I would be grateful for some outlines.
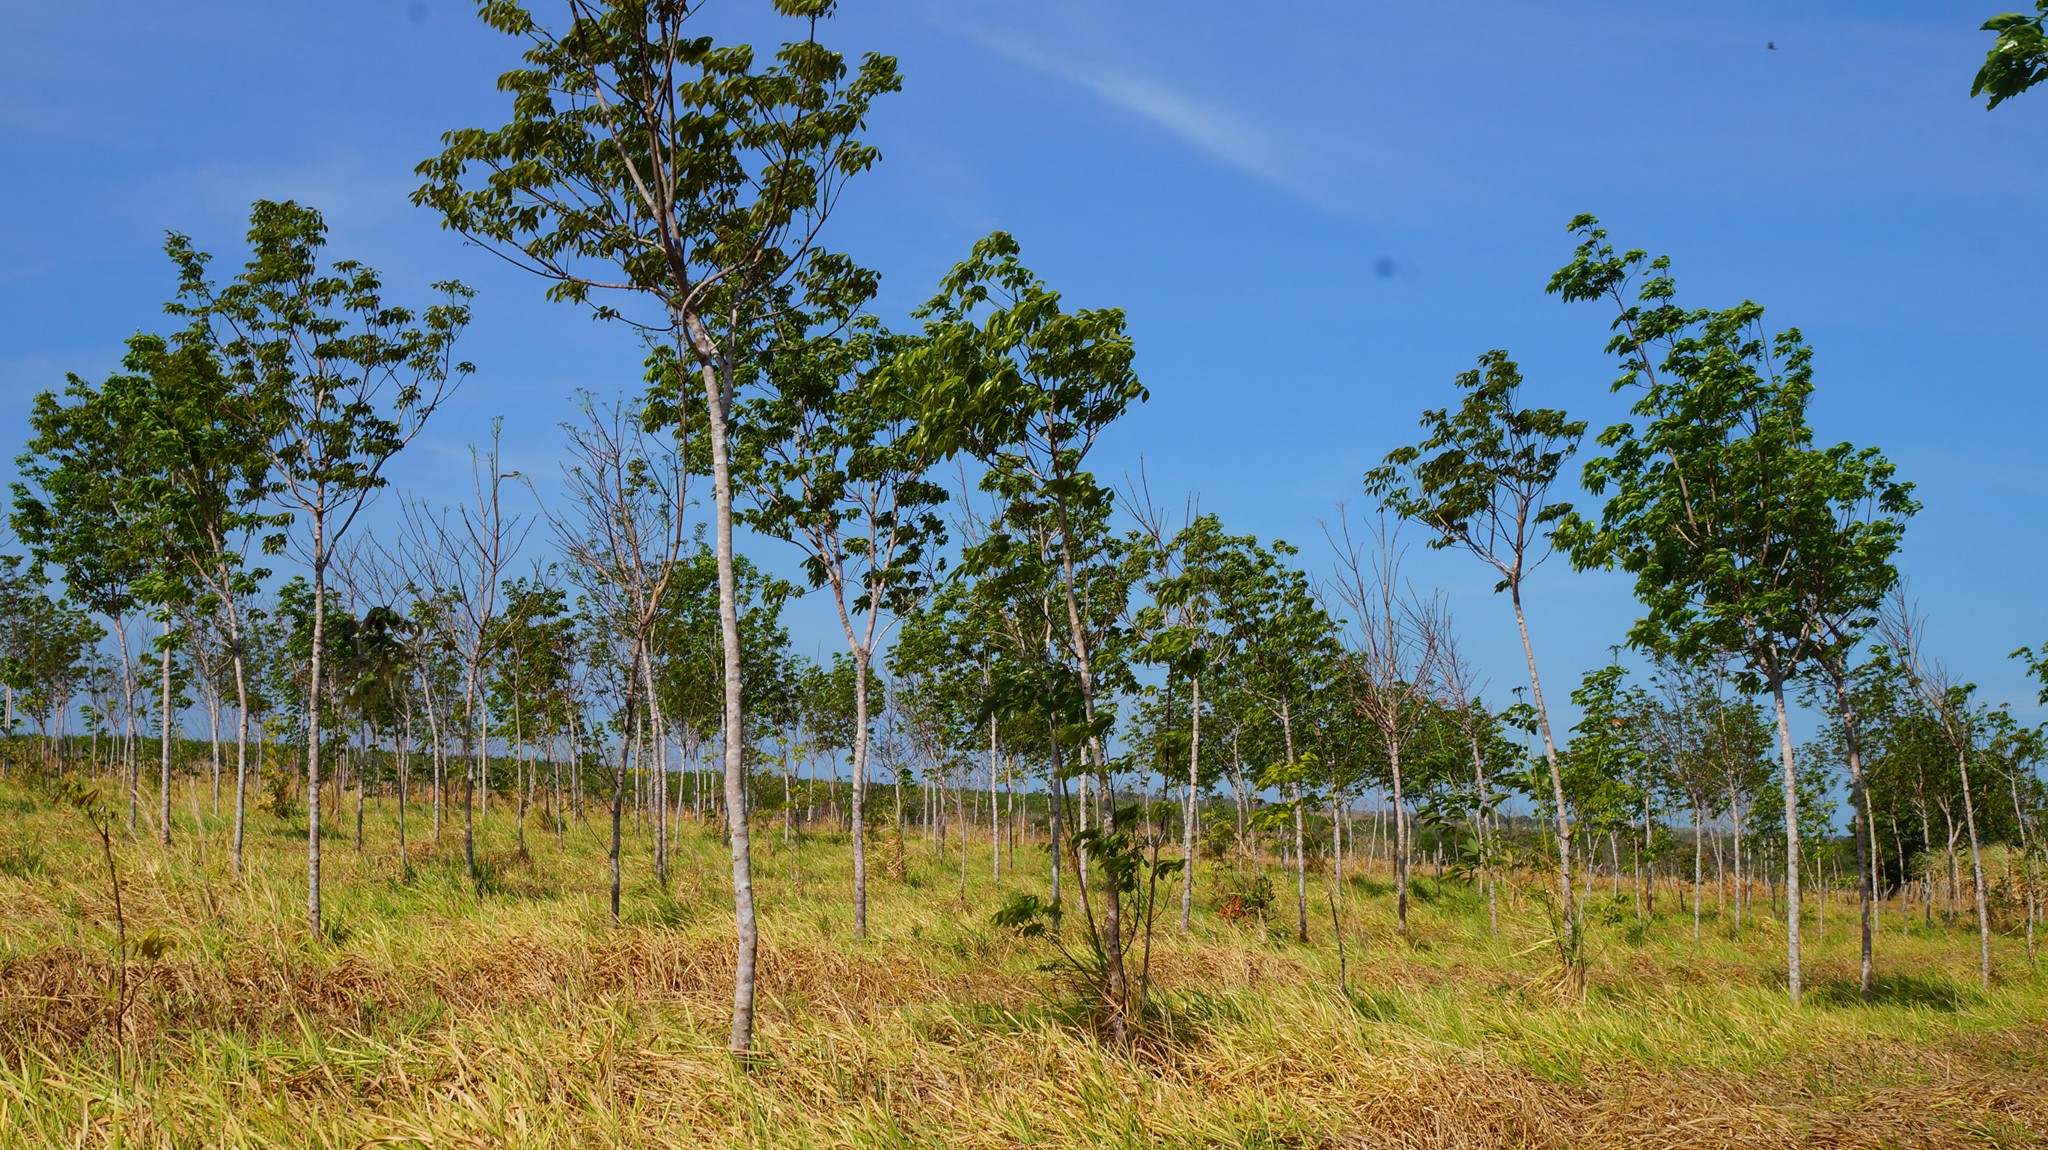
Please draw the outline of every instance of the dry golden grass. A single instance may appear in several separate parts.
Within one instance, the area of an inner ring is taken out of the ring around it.
[[[1808,937],[1810,1002],[1796,1012],[1782,1002],[1781,940],[1765,916],[1739,937],[1717,922],[1698,946],[1675,912],[1654,922],[1638,945],[1614,931],[1596,936],[1586,1000],[1564,1003],[1550,993],[1537,907],[1510,899],[1500,940],[1487,937],[1483,904],[1453,885],[1416,903],[1410,939],[1394,935],[1385,887],[1358,881],[1346,894],[1351,991],[1340,994],[1320,888],[1310,946],[1201,915],[1185,939],[1163,909],[1152,968],[1162,1015],[1135,1051],[1107,1051],[1090,1037],[1042,947],[989,925],[1002,893],[1042,887],[1043,851],[1027,850],[997,889],[980,845],[964,900],[956,866],[913,839],[905,879],[875,881],[871,941],[849,938],[844,843],[813,835],[791,856],[772,829],[758,841],[764,936],[759,1058],[738,1066],[724,1049],[731,952],[720,843],[686,827],[671,890],[629,882],[626,926],[608,925],[599,826],[571,828],[566,848],[529,826],[529,856],[511,851],[509,820],[495,809],[485,824],[486,880],[481,894],[462,877],[452,835],[413,851],[414,873],[401,882],[386,808],[373,811],[369,850],[328,840],[328,942],[303,937],[303,842],[280,820],[254,815],[247,879],[229,877],[221,827],[183,824],[169,853],[143,834],[116,837],[128,928],[170,940],[160,959],[134,960],[118,1070],[112,1033],[113,919],[103,868],[79,818],[18,787],[0,785],[0,1146],[945,1146],[1427,1147],[2024,1146],[2048,1143],[2048,995],[2017,942],[2001,938],[1992,990],[1976,989],[1969,931],[1900,934],[1894,918],[1881,941],[1882,1002],[1857,1005],[1847,915],[1831,909],[1827,939]],[[644,842],[628,846],[628,875],[648,873]]]

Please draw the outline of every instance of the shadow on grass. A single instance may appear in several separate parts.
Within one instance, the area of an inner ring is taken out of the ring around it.
[[[622,920],[625,925],[672,929],[683,927],[696,920],[699,908],[693,903],[679,896],[673,889],[650,882],[636,884],[630,889],[627,904],[622,910]]]
[[[1963,988],[1945,975],[1879,974],[1874,981],[1870,1005],[1907,1006],[1952,1014],[1982,999],[1976,991]],[[1837,1008],[1863,1006],[1859,983],[1853,979],[1831,979],[1814,985],[1809,992],[1810,1000],[1817,1005]]]
[[[1370,987],[1352,986],[1346,993],[1347,999],[1354,1010],[1363,1018],[1371,1022],[1388,1023],[1400,1021],[1405,1013],[1402,997],[1393,990]]]
[[[1090,990],[1069,971],[1043,985],[1038,994],[1022,1002],[949,1002],[905,1005],[914,1029],[926,1039],[952,1045],[968,1044],[989,1037],[1043,1029],[1063,1032],[1110,1050],[1106,1016]],[[1240,1001],[1195,987],[1169,991],[1156,987],[1145,1004],[1142,1017],[1131,1020],[1128,1044],[1121,1052],[1151,1064],[1170,1064],[1188,1052],[1204,1047],[1231,1028],[1244,1025],[1250,1020]]]
[[[1354,874],[1346,877],[1346,885],[1353,892],[1370,897],[1381,897],[1390,895],[1393,890],[1392,883],[1375,877]]]

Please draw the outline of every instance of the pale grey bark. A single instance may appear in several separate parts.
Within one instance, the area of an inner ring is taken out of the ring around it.
[[[2017,783],[2018,771],[2014,770],[2007,776],[2019,839],[2019,847],[2024,866],[2023,877],[2026,901],[2025,922],[2025,937],[2029,967],[2035,963],[2035,926],[2037,911],[2037,900],[2033,848],[2026,815],[2021,803]]]
[[[1570,821],[1561,778],[1561,769],[1522,601],[1519,580],[1512,580],[1509,587],[1519,635],[1530,676],[1532,697],[1538,720],[1552,792],[1555,832],[1558,854],[1561,906],[1561,916],[1568,930],[1576,931],[1578,921],[1573,901]]]
[[[1789,728],[1782,676],[1774,673],[1770,677],[1769,684],[1772,695],[1781,757],[1784,813],[1788,994],[1791,1005],[1798,1006],[1802,995],[1800,836],[1798,821],[1798,797],[1795,758]]]
[[[321,910],[320,773],[321,691],[325,629],[327,554],[325,498],[311,510],[313,537],[313,613],[308,683],[306,728],[307,738],[308,886],[308,926],[310,935],[316,939],[323,938]]]
[[[993,882],[999,883],[1001,878],[1001,841],[997,795],[999,768],[998,730],[996,718],[992,713],[989,722],[989,824],[991,831],[991,877]]]
[[[1980,985],[1988,990],[1991,981],[1992,967],[1990,947],[1991,930],[1986,887],[1979,837],[1974,817],[1974,803],[1968,767],[1969,755],[1965,752],[1958,752],[1958,764],[1971,857],[1974,900],[1980,938]]]
[[[706,395],[713,471],[715,555],[718,576],[723,666],[724,789],[735,902],[736,930],[735,978],[730,1043],[732,1050],[745,1052],[752,1047],[758,953],[758,927],[753,889],[743,713],[742,654],[737,607],[738,590],[733,539],[734,499],[728,424],[731,398],[730,365],[718,358],[716,346],[700,321],[691,316],[689,333],[700,360],[700,374]]]
[[[1839,661],[1825,663],[1823,669],[1833,682],[1844,741],[1850,780],[1848,799],[1852,814],[1851,832],[1856,846],[1860,927],[1860,999],[1866,1003],[1871,1001],[1874,991],[1875,891],[1872,870],[1872,830],[1869,826],[1867,784],[1862,759],[1858,716],[1849,694],[1847,670]]]
[[[1197,815],[1201,726],[1201,678],[1198,674],[1191,677],[1190,752],[1187,783],[1183,815],[1183,853],[1184,865],[1181,891],[1180,928],[1184,933],[1190,929]]]
[[[1912,683],[1938,722],[1956,757],[1964,808],[1964,823],[1970,846],[1973,894],[1980,939],[1980,984],[1987,989],[1991,981],[1990,920],[1980,841],[1974,816],[1974,799],[1968,767],[1973,740],[1971,716],[1965,710],[1969,688],[1956,686],[1944,668],[1927,660],[1921,647],[1922,620],[1914,615],[1900,590],[1881,623],[1887,642],[1905,662]],[[1952,830],[1950,856],[1954,857]]]
[[[232,666],[237,694],[236,775],[232,859],[233,872],[238,877],[242,874],[248,782],[248,750],[250,730],[250,708],[242,641],[238,623],[231,622],[231,640],[234,644]],[[231,621],[234,615],[229,607]]]
[[[170,613],[166,607],[162,627],[160,725],[160,842],[168,847],[172,842],[171,807],[171,788],[173,728],[175,717],[172,695],[172,652],[171,648],[172,626]]]

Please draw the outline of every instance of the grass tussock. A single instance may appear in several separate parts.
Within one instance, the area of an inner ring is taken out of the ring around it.
[[[390,807],[373,807],[364,851],[340,834],[327,842],[327,940],[303,935],[304,849],[285,820],[254,814],[246,875],[231,876],[223,824],[181,822],[169,851],[145,827],[115,843],[130,945],[127,1001],[118,1002],[114,910],[95,842],[73,814],[0,782],[0,1083],[0,1146],[243,1146],[1344,1147],[2032,1146],[2048,1142],[2048,991],[2016,938],[1998,940],[1999,978],[1980,990],[1970,930],[1885,925],[1876,1002],[1860,1003],[1847,913],[1807,938],[1807,1005],[1784,1004],[1780,928],[1763,904],[1741,932],[1711,915],[1698,944],[1687,913],[1593,932],[1583,999],[1557,996],[1540,902],[1508,890],[1496,939],[1481,899],[1453,883],[1412,906],[1409,936],[1396,934],[1386,882],[1369,874],[1344,885],[1349,981],[1340,991],[1321,888],[1309,945],[1293,942],[1290,898],[1264,923],[1213,914],[1233,865],[1202,869],[1193,932],[1160,921],[1150,971],[1158,1010],[1132,1050],[1104,1049],[1038,942],[996,928],[989,916],[1009,892],[1044,893],[1044,850],[1021,850],[996,883],[978,842],[963,898],[957,860],[910,838],[902,878],[876,873],[868,941],[851,939],[846,846],[837,835],[761,836],[757,870],[764,928],[758,1058],[740,1065],[723,1048],[730,998],[731,912],[721,845],[710,828],[683,827],[669,888],[652,885],[644,834],[628,840],[624,924],[610,925],[601,825],[570,826],[563,846],[535,819],[523,855],[501,810],[482,821],[483,882],[464,874],[454,827],[436,842],[423,807],[412,811],[409,868],[400,870]]]

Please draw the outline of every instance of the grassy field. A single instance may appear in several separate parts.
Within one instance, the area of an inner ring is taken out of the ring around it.
[[[1978,990],[1968,928],[1901,935],[1894,915],[1880,941],[1881,1002],[1858,1004],[1849,913],[1831,907],[1825,937],[1807,937],[1809,1002],[1795,1011],[1783,1002],[1782,927],[1762,912],[1738,935],[1712,919],[1700,944],[1670,897],[1654,923],[1595,926],[1584,1001],[1556,996],[1541,906],[1509,891],[1497,940],[1473,891],[1420,878],[1409,939],[1396,936],[1386,882],[1359,875],[1345,893],[1351,991],[1340,994],[1326,908],[1317,897],[1311,943],[1218,919],[1202,895],[1190,937],[1163,922],[1151,966],[1164,1014],[1137,1050],[1110,1051],[1091,1038],[1042,941],[1016,938],[989,921],[1007,892],[1043,889],[1044,851],[1028,849],[996,890],[980,842],[962,900],[957,865],[913,838],[904,879],[875,878],[870,940],[851,939],[845,841],[814,834],[789,851],[772,825],[756,839],[764,940],[759,1059],[742,1068],[723,1049],[730,1000],[729,869],[712,831],[687,825],[668,892],[651,885],[645,841],[628,844],[627,925],[609,926],[601,824],[570,828],[565,846],[530,826],[528,857],[517,856],[502,806],[484,823],[482,893],[462,875],[459,830],[431,842],[423,808],[412,815],[414,873],[401,882],[390,807],[372,807],[366,849],[354,852],[352,818],[327,841],[327,942],[305,938],[303,825],[252,814],[247,877],[231,878],[223,823],[185,811],[173,849],[118,828],[114,836],[133,987],[118,1057],[113,1038],[116,918],[99,845],[79,813],[0,782],[0,1146],[931,1146],[1444,1147],[1467,1146],[2036,1146],[2048,1143],[2048,989],[2016,940],[1999,939],[1994,987]],[[1205,863],[1199,881],[1213,893],[1230,867]],[[1282,923],[1292,922],[1291,884],[1278,880]]]

